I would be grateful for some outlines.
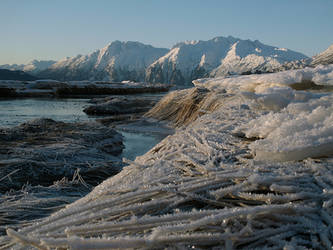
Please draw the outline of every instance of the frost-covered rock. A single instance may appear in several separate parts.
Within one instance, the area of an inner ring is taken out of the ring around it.
[[[131,114],[138,114],[146,112],[159,100],[153,96],[143,97],[134,97],[127,96],[129,97],[116,96],[118,97],[107,97],[103,99],[98,99],[96,104],[86,107],[83,111],[90,115],[106,115],[106,114],[110,115]]]

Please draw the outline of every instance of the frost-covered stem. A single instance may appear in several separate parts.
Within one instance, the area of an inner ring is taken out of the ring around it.
[[[82,214],[73,217],[69,220],[66,218],[58,221],[53,225],[45,226],[37,230],[36,232],[41,233],[48,233],[56,230],[60,228],[64,228],[73,225],[73,221],[75,221],[75,224],[79,224],[106,217],[107,216],[111,216],[122,213],[129,212],[143,211],[147,209],[162,207],[176,200],[176,198],[171,198],[167,197],[163,200],[153,200],[142,204],[138,204],[130,206],[111,209],[105,208],[95,213],[87,212],[84,217]]]
[[[30,245],[42,250],[47,250],[47,248],[42,246],[40,243],[40,241],[36,240],[26,237],[19,233],[11,229],[7,229],[7,235],[13,239],[17,242],[23,244],[21,245],[25,245],[29,246]]]

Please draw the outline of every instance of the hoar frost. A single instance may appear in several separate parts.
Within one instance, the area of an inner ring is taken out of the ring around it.
[[[319,84],[330,84],[333,66],[321,67],[273,74],[197,80],[199,88],[173,92],[161,100],[155,111],[165,118],[176,122],[177,128],[175,134],[168,136],[145,155],[138,157],[115,176],[104,181],[86,196],[47,218],[16,231],[8,228],[7,236],[0,239],[0,246],[4,249],[22,249],[20,244],[33,246],[43,249],[69,248],[74,249],[146,248],[247,249],[331,249],[333,240],[333,160],[332,156],[333,142],[333,98],[332,93],[314,93],[292,89],[292,84],[307,80],[318,84],[315,79],[327,79]],[[188,124],[180,118],[186,116],[194,120]],[[245,140],[240,134],[259,140]],[[330,157],[318,159],[304,158],[326,156]],[[192,110],[196,112],[197,116],[190,115]]]
[[[264,139],[253,142],[249,147],[255,152],[257,160],[276,160],[280,161],[289,160],[300,160],[309,157],[319,157],[328,156],[333,154],[333,96],[329,95],[318,99],[314,99],[304,103],[292,103],[279,112],[275,113],[271,112],[258,118],[253,120],[244,126],[243,129],[247,138],[255,137]]]

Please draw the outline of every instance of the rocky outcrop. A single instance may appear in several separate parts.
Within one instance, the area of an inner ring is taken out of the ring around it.
[[[115,97],[108,97],[100,99],[94,99],[95,104],[91,105],[82,110],[86,113],[90,115],[114,115],[133,114],[137,114],[146,112],[155,104],[156,104],[159,98],[153,96],[141,97],[132,97],[134,98],[128,97],[119,96]]]

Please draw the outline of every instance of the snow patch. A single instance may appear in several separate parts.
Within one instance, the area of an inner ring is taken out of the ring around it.
[[[255,152],[257,160],[276,161],[301,160],[310,157],[314,157],[333,156],[333,95],[329,95],[303,103],[293,103],[289,105],[279,113],[269,113],[258,118],[248,123],[246,132],[246,136],[250,138],[252,137],[265,138],[254,142],[249,147]]]
[[[237,93],[240,91],[249,91],[253,92],[262,91],[262,89],[269,88],[273,86],[289,86],[293,84],[307,81],[311,81],[319,85],[324,85],[333,86],[333,65],[329,65],[325,66],[320,65],[315,68],[307,68],[303,69],[286,71],[282,72],[267,74],[258,74],[239,76],[210,78],[198,79],[193,81],[194,86],[199,86],[207,88],[211,90],[224,89],[228,91],[228,92]]]

